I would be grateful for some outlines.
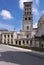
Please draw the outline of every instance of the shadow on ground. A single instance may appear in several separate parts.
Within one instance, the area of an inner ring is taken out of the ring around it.
[[[12,63],[20,65],[43,65],[44,62],[40,62],[38,61],[42,61],[41,60],[37,58],[33,58],[35,57],[30,55],[25,54],[25,52],[17,51],[13,52],[15,51],[7,51],[3,52],[0,52],[0,61],[3,61],[8,63]],[[36,61],[36,62],[35,63],[35,61]]]
[[[19,64],[19,65],[27,65],[27,64],[29,65],[28,63],[26,63],[27,61],[28,60],[29,63],[28,57],[27,58],[24,52],[16,51],[15,52],[13,51],[0,52],[0,61],[3,61],[8,63],[15,63],[15,64]],[[26,63],[26,64],[25,63]]]

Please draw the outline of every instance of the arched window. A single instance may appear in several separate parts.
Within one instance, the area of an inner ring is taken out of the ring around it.
[[[27,38],[29,38],[29,35],[27,35]]]
[[[24,39],[23,41],[23,45],[25,43]]]
[[[27,39],[26,43],[28,44],[29,42]]]
[[[16,43],[17,45],[17,40]]]
[[[27,30],[29,30],[29,26],[27,26]]]
[[[21,45],[21,41],[19,41],[19,45]]]

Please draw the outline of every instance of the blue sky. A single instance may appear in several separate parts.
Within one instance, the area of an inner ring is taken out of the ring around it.
[[[14,30],[15,28],[17,32],[18,31],[22,28],[23,16],[23,2],[33,1],[33,5],[32,9],[33,13],[33,27],[36,27],[38,20],[43,13],[44,15],[44,6],[43,8],[44,4],[44,0],[0,0],[0,29],[8,29],[10,31]]]

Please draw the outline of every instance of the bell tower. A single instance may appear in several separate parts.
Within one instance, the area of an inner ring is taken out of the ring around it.
[[[33,25],[32,20],[33,22],[32,13],[32,2],[24,2],[24,9],[23,22],[23,30],[26,31],[31,32],[33,27]]]

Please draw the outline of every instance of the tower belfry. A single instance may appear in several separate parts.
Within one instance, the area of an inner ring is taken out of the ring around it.
[[[24,2],[24,9],[23,22],[23,30],[26,31],[32,31],[33,24],[32,21],[33,20],[32,15],[32,2]]]

